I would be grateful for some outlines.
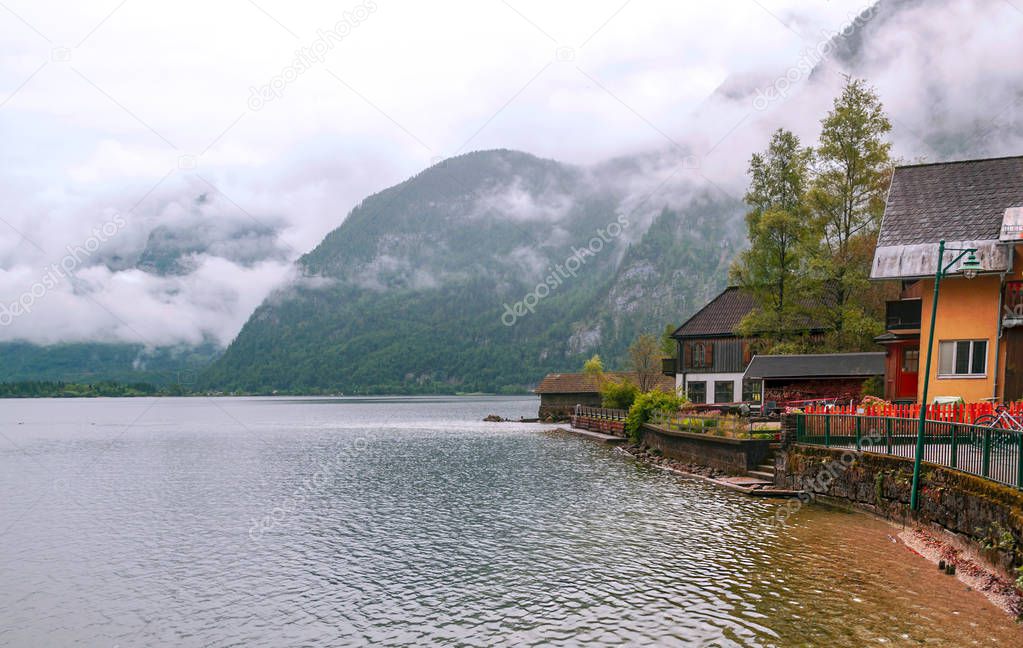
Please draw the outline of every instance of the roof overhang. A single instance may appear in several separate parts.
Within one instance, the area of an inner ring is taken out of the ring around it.
[[[890,331],[873,338],[874,342],[883,345],[907,341],[919,341],[920,337],[920,331],[916,330],[915,332],[900,332]]]
[[[885,371],[885,351],[875,352],[841,353],[829,354],[755,355],[744,373],[744,380],[814,380],[837,379],[864,379],[874,376],[883,376]]]
[[[671,334],[671,338],[679,341],[691,339],[716,339],[735,338],[742,337],[734,333],[686,333],[684,334]]]
[[[934,277],[938,263],[938,243],[926,243],[910,245],[880,246],[876,248],[871,271],[870,278],[875,280],[894,279],[924,279]],[[969,248],[977,248],[976,255],[981,265],[980,273],[1003,273],[1011,269],[1012,244],[994,240],[946,242],[946,248],[962,249]],[[950,269],[949,273],[959,272],[961,260]],[[955,257],[952,253],[946,253],[946,263]]]

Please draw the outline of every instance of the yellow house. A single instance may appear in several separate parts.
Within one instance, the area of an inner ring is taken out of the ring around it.
[[[902,281],[901,299],[887,303],[886,332],[876,340],[886,347],[885,394],[889,400],[910,402],[918,400],[924,377],[927,335],[930,322],[939,240],[947,241],[942,264],[951,263],[961,249],[974,248],[982,266],[976,277],[968,280],[956,263],[941,281],[935,328],[929,398],[941,396],[960,397],[970,403],[992,398],[1005,401],[1023,399],[1023,243],[1023,156],[906,166],[895,169],[872,266],[871,279]]]

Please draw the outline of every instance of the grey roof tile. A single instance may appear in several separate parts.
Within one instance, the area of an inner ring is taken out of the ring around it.
[[[749,379],[851,377],[867,377],[885,375],[885,352],[789,355],[758,355],[754,357],[746,371],[744,377]]]
[[[977,241],[998,239],[1005,208],[1023,206],[1023,156],[1002,158],[971,160],[899,167],[895,170],[878,241],[878,247],[935,243],[942,239],[950,241]]]

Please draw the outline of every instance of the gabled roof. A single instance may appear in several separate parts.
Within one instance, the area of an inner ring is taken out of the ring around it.
[[[600,387],[595,377],[589,374],[579,373],[549,373],[533,392],[537,394],[563,394],[600,393]],[[661,391],[670,392],[675,389],[675,381],[673,376],[657,374],[655,387]],[[605,377],[615,380],[629,380],[637,383],[637,374],[633,372],[605,372]]]
[[[1023,206],[1023,156],[961,161],[897,167],[893,177],[877,246],[935,243],[944,238],[948,241],[998,240],[1005,208]]]
[[[742,319],[757,307],[756,298],[740,286],[729,286],[697,312],[671,334],[672,338],[738,337],[735,331]],[[820,321],[813,320],[813,311],[823,302],[804,299],[802,305],[810,314],[802,316],[796,322],[796,326],[803,326],[806,331],[813,332],[821,331],[825,328]]]
[[[744,379],[751,380],[789,378],[864,378],[885,375],[885,352],[865,352],[859,353],[815,354],[797,355],[758,355],[753,358],[744,375]]]
[[[735,336],[735,329],[745,316],[756,307],[756,302],[753,296],[746,291],[736,286],[730,286],[713,299],[684,323],[672,334],[672,338],[692,337]]]
[[[1009,261],[1006,246],[997,245],[1006,208],[1023,206],[1023,156],[960,161],[896,167],[892,180],[871,273],[871,278],[911,278],[932,275],[936,264],[936,243],[944,238],[951,247],[977,247],[983,271],[1001,271],[1007,269]]]

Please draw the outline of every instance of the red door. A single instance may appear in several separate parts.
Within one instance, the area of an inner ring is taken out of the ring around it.
[[[915,400],[917,396],[919,365],[919,345],[903,345],[899,347],[899,352],[895,389],[895,398]]]

